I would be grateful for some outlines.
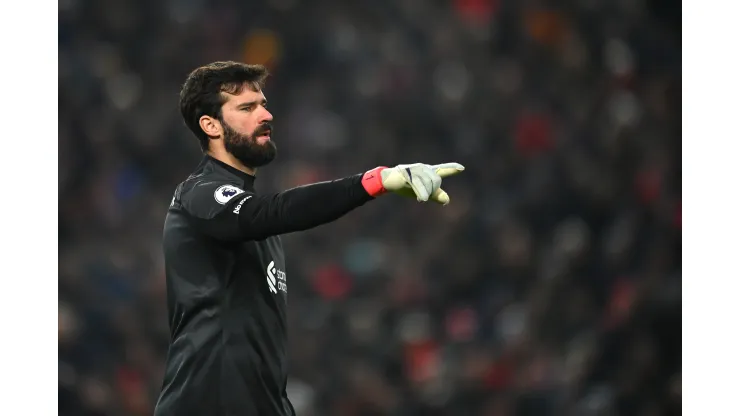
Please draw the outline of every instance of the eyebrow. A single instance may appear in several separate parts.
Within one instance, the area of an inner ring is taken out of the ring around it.
[[[261,105],[265,105],[267,104],[267,100],[266,99],[262,99],[260,100],[256,100],[244,103],[238,105],[237,108],[241,109],[243,108],[247,108],[259,103],[263,104]]]

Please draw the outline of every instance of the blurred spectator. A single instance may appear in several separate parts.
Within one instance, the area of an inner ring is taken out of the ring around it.
[[[60,150],[59,403],[61,415],[150,415],[160,387],[169,336],[160,242],[163,220],[174,189],[199,162],[199,146],[180,120],[177,108],[179,86],[191,69],[214,60],[234,59],[269,65],[273,75],[265,91],[273,109],[279,156],[274,165],[261,169],[256,185],[265,192],[356,173],[384,163],[460,161],[467,173],[446,186],[453,203],[446,208],[382,199],[330,225],[285,237],[290,293],[291,378],[288,391],[299,415],[660,415],[681,413],[681,305],[680,26],[674,24],[678,2],[519,1],[489,0],[355,2],[278,0],[259,2],[172,0],[158,2],[62,0],[59,4]]]

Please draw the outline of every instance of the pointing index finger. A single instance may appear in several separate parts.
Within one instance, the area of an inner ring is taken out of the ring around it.
[[[457,163],[451,162],[453,163],[445,163],[432,166],[432,169],[442,178],[448,177],[457,174],[461,172],[465,169],[463,165]]]

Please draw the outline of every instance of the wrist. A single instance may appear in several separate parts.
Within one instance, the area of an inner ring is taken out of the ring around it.
[[[383,185],[382,180],[381,171],[388,168],[384,166],[380,166],[366,172],[363,176],[361,182],[365,190],[370,196],[375,197],[383,194],[387,192]]]

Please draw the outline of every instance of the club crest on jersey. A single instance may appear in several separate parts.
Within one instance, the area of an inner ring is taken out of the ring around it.
[[[277,294],[278,290],[287,293],[286,275],[285,272],[280,270],[275,267],[275,262],[271,261],[267,267],[266,271],[268,287],[271,293]]]
[[[244,191],[232,185],[223,185],[216,189],[214,193],[215,200],[220,204],[225,204],[234,197],[244,192]]]

